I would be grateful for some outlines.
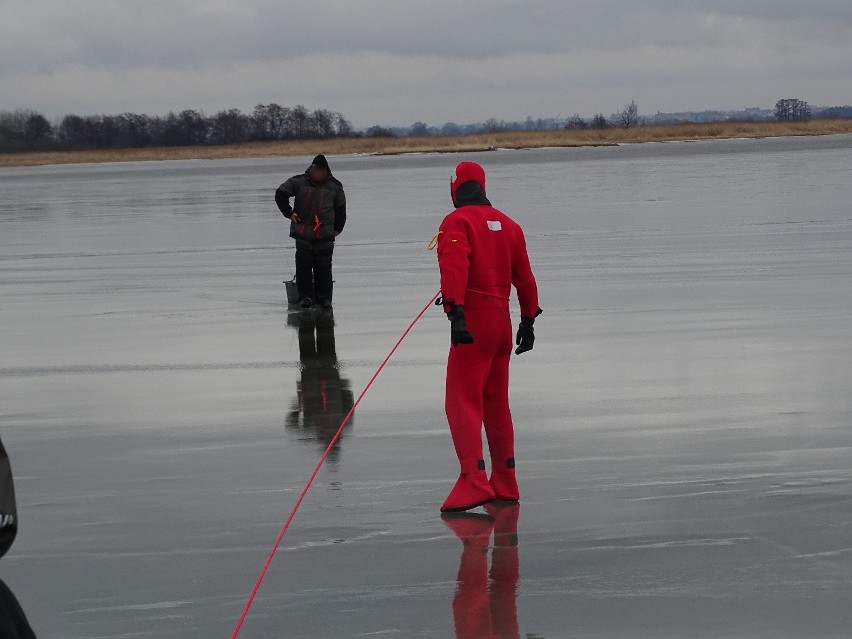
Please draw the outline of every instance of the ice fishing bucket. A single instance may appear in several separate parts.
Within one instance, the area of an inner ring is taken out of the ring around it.
[[[287,297],[288,305],[294,306],[299,304],[299,297],[298,288],[296,284],[295,277],[293,279],[288,281],[284,281]]]

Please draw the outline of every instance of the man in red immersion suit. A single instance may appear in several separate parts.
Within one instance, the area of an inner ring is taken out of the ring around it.
[[[441,508],[444,512],[466,510],[494,500],[518,501],[519,492],[515,476],[514,433],[508,398],[508,373],[512,344],[512,327],[509,309],[511,286],[516,287],[522,319],[516,335],[516,355],[531,350],[534,342],[533,323],[540,312],[536,281],[532,272],[521,227],[504,213],[492,207],[485,194],[485,170],[475,162],[461,162],[451,176],[451,197],[456,209],[443,220],[437,236],[437,249],[444,309],[451,323],[451,344],[447,367],[445,409],[454,445],[460,464],[460,477]],[[481,435],[484,426],[491,459],[491,477],[486,476]]]

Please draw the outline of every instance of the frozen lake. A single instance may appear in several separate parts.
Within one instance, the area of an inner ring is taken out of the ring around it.
[[[15,591],[39,638],[229,637],[270,547],[338,423],[400,334],[437,291],[436,257],[424,247],[449,208],[449,171],[464,158],[484,164],[491,202],[524,225],[543,306],[535,351],[512,359],[512,404],[516,425],[520,512],[499,513],[495,537],[488,522],[465,520],[455,526],[477,531],[466,547],[437,512],[458,471],[443,413],[443,383],[449,324],[437,308],[427,311],[363,401],[290,527],[239,637],[761,637],[849,637],[852,608],[852,136],[390,157],[329,157],[331,168],[346,187],[350,220],[335,249],[335,306],[333,322],[288,314],[282,281],[293,275],[293,247],[272,196],[279,183],[306,168],[308,158],[172,162],[0,169],[0,431],[15,473],[20,521],[18,540],[0,564],[0,577]]]

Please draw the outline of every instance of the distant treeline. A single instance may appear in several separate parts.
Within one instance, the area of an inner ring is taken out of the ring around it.
[[[377,125],[366,129],[365,134],[372,137],[441,136],[453,137],[498,132],[537,131],[568,129],[575,130],[582,129],[631,128],[637,126],[651,126],[685,123],[728,122],[763,122],[767,121],[848,118],[852,119],[852,106],[824,107],[810,107],[807,102],[793,98],[779,100],[774,109],[751,108],[742,110],[663,113],[647,116],[639,115],[637,104],[633,100],[621,111],[608,116],[598,113],[587,119],[576,113],[566,118],[533,118],[529,115],[524,121],[508,121],[491,118],[483,122],[462,125],[451,122],[438,126],[431,126],[423,122],[416,122],[409,127],[384,127]]]
[[[236,109],[223,110],[209,117],[198,110],[187,110],[162,116],[128,113],[116,115],[66,115],[52,124],[43,114],[32,110],[0,111],[0,152],[104,149],[233,144],[254,141],[319,139],[356,137],[461,136],[486,132],[520,130],[548,130],[565,128],[565,121],[555,118],[528,118],[523,122],[507,122],[493,118],[481,123],[461,125],[449,122],[438,128],[419,121],[409,127],[385,127],[377,125],[358,132],[341,113],[320,109],[310,111],[303,106],[285,107],[272,103],[257,105],[250,115]]]
[[[0,152],[17,151],[78,150],[98,149],[231,144],[253,141],[297,139],[323,139],[356,135],[350,122],[339,113],[323,109],[310,111],[303,106],[285,107],[273,103],[266,105],[258,104],[251,114],[244,114],[238,109],[223,110],[210,117],[198,110],[187,110],[162,116],[127,113],[116,115],[66,115],[53,124],[45,116],[32,110],[0,111]]]
[[[502,131],[537,131],[562,129],[565,125],[565,120],[560,118],[533,118],[529,116],[523,121],[509,121],[490,118],[486,121],[468,124],[461,124],[449,122],[439,126],[431,126],[424,122],[419,121],[408,127],[387,127],[376,125],[366,129],[365,135],[369,137],[401,137],[414,136],[418,137],[431,136],[439,136],[454,137]]]
[[[53,123],[40,113],[30,110],[0,111],[0,152],[105,149],[234,144],[255,141],[374,137],[442,136],[453,137],[496,132],[529,131],[646,126],[682,123],[852,118],[852,106],[813,107],[795,98],[779,100],[774,110],[754,108],[737,111],[716,111],[661,113],[651,116],[640,116],[635,101],[625,106],[623,110],[608,117],[599,113],[588,119],[575,114],[567,118],[527,118],[522,121],[507,121],[494,118],[474,124],[459,124],[448,122],[440,126],[431,126],[419,120],[409,127],[387,127],[376,125],[358,132],[342,114],[324,109],[309,110],[303,106],[283,107],[274,103],[257,105],[250,115],[237,109],[222,110],[210,117],[198,110],[187,110],[162,116],[127,113],[116,115],[66,115]]]

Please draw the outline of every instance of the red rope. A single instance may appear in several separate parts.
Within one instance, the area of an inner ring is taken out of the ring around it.
[[[232,634],[231,639],[236,639],[239,633],[256,595],[275,554],[297,511],[335,443],[339,438],[345,426],[359,403],[399,346],[414,326],[429,308],[441,292],[437,292],[418,314],[402,334],[366,385],[343,420],[317,464],[303,489],[276,539],[255,583]]]

